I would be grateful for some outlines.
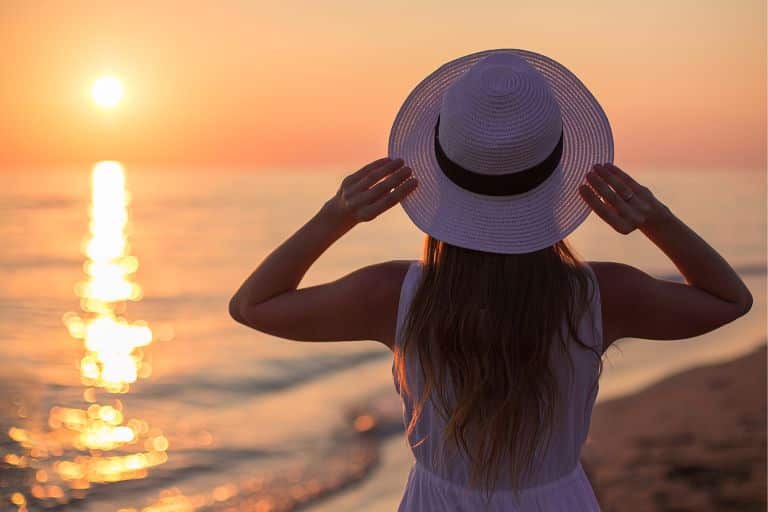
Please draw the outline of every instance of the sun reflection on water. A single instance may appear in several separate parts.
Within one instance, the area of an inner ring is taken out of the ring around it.
[[[94,165],[91,176],[90,234],[82,249],[87,258],[84,264],[86,279],[75,286],[75,293],[80,299],[81,314],[70,312],[64,314],[63,321],[72,337],[82,341],[85,352],[79,362],[80,380],[86,388],[83,393],[84,408],[55,406],[49,410],[47,429],[36,431],[12,426],[7,435],[24,450],[20,453],[6,453],[2,461],[9,466],[27,470],[35,483],[9,494],[10,502],[20,511],[28,510],[32,499],[44,506],[67,503],[73,499],[85,497],[85,491],[94,484],[113,482],[147,477],[149,468],[167,462],[168,439],[144,420],[127,417],[123,402],[114,396],[126,393],[137,380],[151,376],[151,368],[144,349],[153,342],[153,334],[146,322],[129,320],[121,316],[127,301],[139,301],[142,297],[141,287],[131,279],[139,267],[137,258],[131,255],[128,240],[130,194],[126,188],[124,168],[119,162],[105,161]]]
[[[129,303],[143,300],[143,291],[134,278],[140,263],[131,253],[129,207],[131,199],[124,169],[118,162],[96,163],[91,174],[90,224],[87,239],[82,243],[84,279],[74,287],[80,310],[63,314],[63,323],[78,349],[74,360],[82,386],[52,386],[53,404],[9,395],[14,426],[5,429],[7,437],[0,445],[0,510],[24,511],[85,509],[124,512],[179,512],[210,511],[287,512],[363,479],[378,462],[379,454],[376,438],[380,417],[367,410],[354,411],[328,448],[273,468],[270,464],[250,470],[243,466],[243,473],[224,483],[217,475],[190,484],[187,469],[197,470],[212,457],[208,471],[216,474],[218,461],[229,452],[216,453],[218,440],[208,430],[198,430],[178,417],[165,433],[144,419],[130,415],[126,403],[137,382],[153,375],[148,353],[153,341],[173,338],[173,329],[168,325],[156,325],[155,333],[144,321],[129,318],[126,312]],[[153,481],[103,488],[109,484],[150,477]],[[158,466],[166,463],[171,442],[177,458],[160,472]],[[402,420],[396,407],[389,423],[400,426]],[[112,501],[111,508],[98,500]]]

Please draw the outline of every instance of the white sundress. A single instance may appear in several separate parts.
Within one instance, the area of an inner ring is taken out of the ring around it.
[[[592,411],[599,386],[597,380],[598,362],[594,353],[573,341],[571,351],[574,368],[573,382],[566,381],[569,375],[567,360],[555,366],[560,381],[561,399],[559,403],[564,413],[554,425],[549,447],[534,475],[527,475],[525,488],[521,491],[519,501],[514,500],[510,488],[495,489],[489,502],[479,490],[469,488],[469,468],[463,454],[454,459],[464,463],[454,463],[448,468],[431,466],[432,454],[440,448],[440,436],[445,423],[428,401],[409,442],[415,458],[405,485],[398,512],[468,511],[543,512],[599,512],[600,508],[592,487],[580,463],[580,452],[588,432]],[[585,264],[589,272],[594,293],[592,306],[579,325],[580,340],[597,347],[602,339],[602,324],[599,289],[595,275],[589,265]],[[396,344],[401,344],[401,327],[421,274],[421,262],[417,260],[411,263],[402,284],[397,315]],[[401,390],[393,364],[392,371],[395,387],[401,397],[403,405],[403,422],[407,427],[413,411],[410,401]],[[414,391],[420,394],[420,374],[413,369],[419,366],[406,360],[406,368]]]

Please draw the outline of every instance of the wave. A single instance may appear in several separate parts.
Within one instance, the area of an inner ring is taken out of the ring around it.
[[[389,351],[366,351],[341,357],[337,355],[325,355],[296,359],[279,359],[263,360],[263,366],[279,370],[279,375],[264,377],[256,375],[238,374],[210,378],[203,374],[195,374],[175,375],[164,380],[144,381],[137,384],[130,399],[154,400],[171,398],[174,400],[196,405],[224,405],[229,401],[233,402],[240,401],[243,396],[253,397],[257,395],[281,391],[319,379],[331,374],[371,362],[392,357]],[[207,396],[211,401],[204,400]]]
[[[380,462],[382,443],[394,435],[402,435],[404,430],[399,402],[393,398],[392,392],[369,397],[348,408],[345,413],[346,420],[343,426],[331,436],[333,441],[329,447],[311,454],[295,465],[275,471],[268,470],[258,471],[242,479],[192,495],[186,495],[177,490],[166,491],[148,506],[151,511],[170,512],[189,505],[195,510],[207,512],[221,512],[235,510],[243,512],[254,512],[268,510],[272,512],[292,512],[345,489],[365,479]]]

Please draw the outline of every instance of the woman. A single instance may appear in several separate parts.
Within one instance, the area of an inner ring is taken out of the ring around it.
[[[609,122],[597,101],[575,75],[552,59],[529,51],[501,49],[472,53],[441,66],[414,89],[399,111],[390,135],[389,156],[372,162],[346,177],[338,190],[305,225],[269,255],[242,285],[230,301],[230,313],[237,322],[276,336],[301,341],[378,340],[393,351],[393,378],[402,399],[407,438],[415,457],[399,510],[600,510],[579,460],[598,388],[603,353],[619,338],[663,340],[687,338],[707,333],[745,314],[753,304],[750,292],[729,264],[646,188],[612,163],[613,143]],[[328,284],[297,288],[306,271],[329,246],[360,222],[370,221],[399,202],[427,237],[422,261],[390,261],[366,266]],[[656,279],[635,267],[616,262],[581,262],[564,239],[593,211],[622,235],[639,229],[672,260],[686,280],[685,284]]]

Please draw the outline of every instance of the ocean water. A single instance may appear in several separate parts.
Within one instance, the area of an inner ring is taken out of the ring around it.
[[[274,247],[302,225],[334,193],[343,174],[295,171],[253,174],[223,170],[187,173],[106,163],[80,169],[27,172],[5,170],[0,176],[0,356],[5,362],[0,371],[0,510],[165,511],[208,510],[395,510],[406,479],[409,454],[403,438],[398,399],[390,378],[391,353],[377,342],[295,343],[248,330],[228,318],[228,300],[243,280]],[[670,374],[701,364],[736,357],[765,342],[766,236],[765,174],[760,172],[668,172],[643,168],[633,174],[725,257],[749,285],[756,301],[751,313],[705,336],[679,341],[621,340],[607,353],[598,402],[630,393]],[[382,260],[420,257],[423,237],[398,206],[373,222],[360,225],[327,251],[309,271],[302,286],[335,279],[363,265]],[[569,239],[583,259],[622,261],[669,280],[681,280],[673,264],[639,232],[620,236],[593,214]]]

